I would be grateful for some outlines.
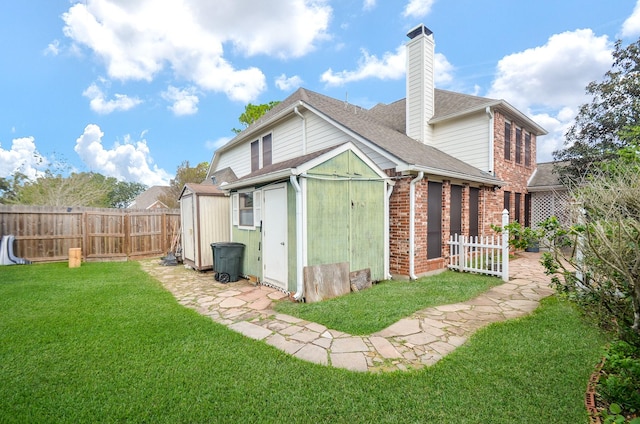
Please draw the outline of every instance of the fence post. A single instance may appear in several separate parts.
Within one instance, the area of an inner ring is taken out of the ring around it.
[[[509,232],[507,226],[509,223],[509,213],[507,209],[504,209],[502,213],[502,276],[502,280],[508,283],[509,279]]]
[[[577,243],[575,255],[576,259],[576,277],[578,284],[582,289],[586,288],[584,284],[585,283],[583,271],[584,267],[584,258],[583,254],[584,246],[584,234],[580,232],[577,238]],[[585,222],[586,211],[582,207],[580,203],[576,204],[578,212],[577,221],[578,225],[583,226]]]

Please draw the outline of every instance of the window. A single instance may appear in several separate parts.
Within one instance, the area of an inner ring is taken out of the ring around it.
[[[259,161],[259,141],[257,140],[251,143],[251,172],[255,172],[256,171],[260,168]]]
[[[253,226],[253,193],[239,193],[239,226]]]
[[[524,157],[525,166],[530,166],[531,164],[531,134],[526,132],[525,137],[525,159]]]
[[[261,168],[272,164],[272,134],[267,134],[260,139],[255,141],[251,143],[251,172],[254,172]]]
[[[514,220],[519,223],[521,222],[521,193],[515,193],[515,197],[514,202],[515,200],[514,211]]]
[[[432,259],[442,257],[442,183],[428,181],[427,212],[427,259]]]
[[[479,235],[479,189],[471,187],[469,193],[469,235],[473,237]]]
[[[263,158],[263,167],[272,164],[272,136],[273,135],[269,134],[262,138]]]
[[[504,209],[507,209],[505,210],[510,211],[510,204],[511,192],[507,191],[505,191],[504,194]]]
[[[504,144],[504,159],[506,160],[510,160],[511,142],[511,125],[509,122],[505,122]]]
[[[522,131],[520,128],[516,128],[515,152],[515,162],[519,164],[521,163],[522,159],[521,155],[522,145]]]
[[[261,198],[261,191],[246,192],[236,193],[232,195],[232,211],[233,225],[241,227],[246,227],[253,228],[260,225],[261,216],[260,212]]]
[[[455,234],[462,235],[462,199],[463,187],[456,185],[451,185],[450,196],[450,234]]]

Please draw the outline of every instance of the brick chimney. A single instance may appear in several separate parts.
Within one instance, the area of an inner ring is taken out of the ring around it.
[[[406,33],[410,40],[406,43],[406,55],[407,59],[406,76],[406,133],[410,137],[426,144],[431,144],[431,129],[428,122],[434,115],[434,56],[435,44],[432,31],[422,24],[421,24]]]

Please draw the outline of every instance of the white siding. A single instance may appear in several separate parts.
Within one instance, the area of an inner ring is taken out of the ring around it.
[[[277,163],[300,156],[302,153],[302,119],[296,115],[283,122],[273,130],[273,163]],[[309,115],[309,113],[305,113],[305,117]]]
[[[280,123],[271,131],[273,135],[272,142],[272,163],[276,164],[287,160],[299,157],[305,153],[309,153],[350,142],[355,144],[382,169],[394,168],[396,165],[363,144],[358,142],[352,137],[313,113],[306,111],[303,112],[306,122],[306,152],[303,151],[302,119],[296,115]],[[241,145],[235,147],[221,154],[215,171],[230,167],[239,179],[251,172],[251,160],[250,143],[258,138],[255,137]],[[261,136],[269,133],[265,131]]]
[[[461,160],[484,171],[489,171],[489,153],[490,148],[489,143],[489,131],[490,121],[488,117],[485,113],[481,112],[470,117],[466,117],[462,119],[435,125],[433,146],[452,156]]]
[[[248,174],[251,172],[251,161],[250,142],[248,142],[243,144],[236,146],[220,155],[216,169],[213,170],[214,172],[220,170],[230,167],[238,178]]]

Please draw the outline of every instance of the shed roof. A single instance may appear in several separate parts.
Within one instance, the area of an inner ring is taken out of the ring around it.
[[[534,192],[537,191],[545,191],[562,189],[566,189],[564,185],[560,181],[558,173],[554,170],[557,166],[563,166],[563,162],[548,162],[544,163],[538,163],[535,172],[531,177],[528,184],[528,191]]]

